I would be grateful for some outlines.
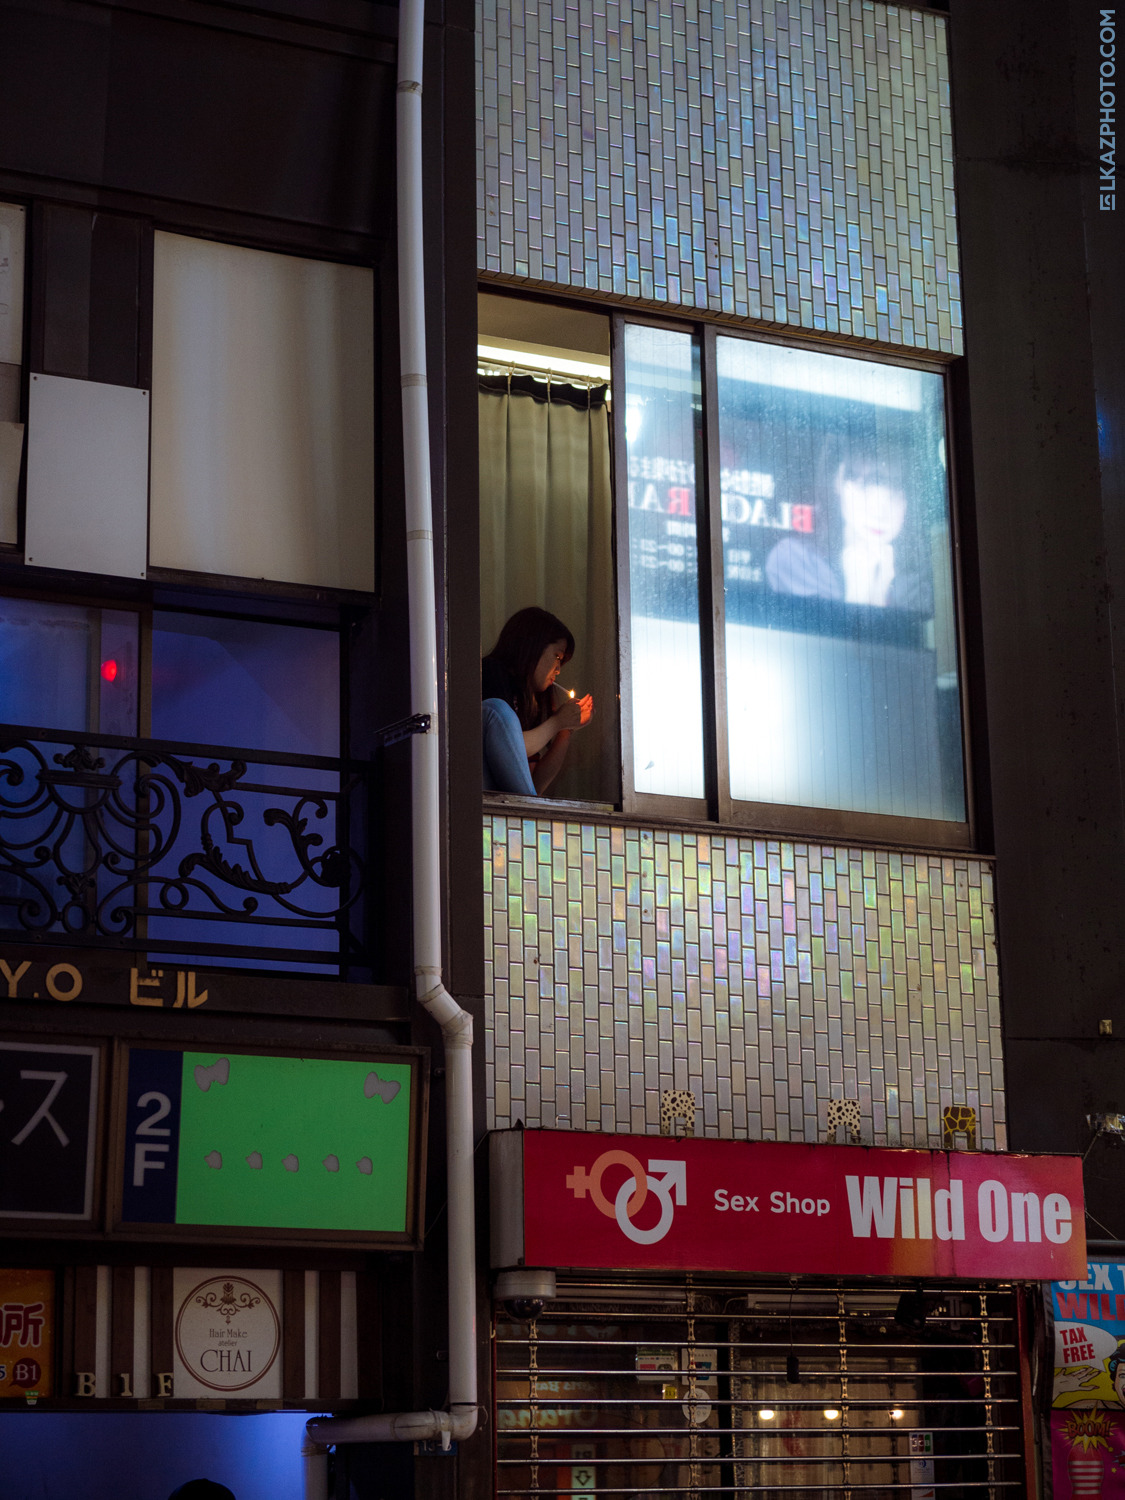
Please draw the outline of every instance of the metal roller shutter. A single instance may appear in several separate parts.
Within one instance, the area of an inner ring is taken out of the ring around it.
[[[496,1496],[649,1496],[875,1497],[884,1495],[993,1497],[1023,1490],[1024,1478],[1016,1293],[1008,1286],[860,1283],[560,1283],[558,1297],[530,1317],[530,1309],[497,1307],[494,1324]]]

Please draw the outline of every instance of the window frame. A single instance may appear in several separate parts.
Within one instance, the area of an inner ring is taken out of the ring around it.
[[[385,969],[379,945],[386,943],[373,918],[383,884],[379,870],[386,844],[370,800],[380,781],[370,766],[377,739],[357,751],[351,742],[357,719],[353,697],[356,689],[354,636],[358,615],[351,607],[331,601],[315,609],[269,607],[258,611],[252,598],[155,589],[98,593],[12,583],[0,576],[0,599],[94,611],[99,616],[86,650],[87,688],[96,695],[103,611],[131,615],[137,620],[136,727],[129,733],[105,728],[96,718],[97,698],[93,698],[95,728],[77,722],[53,726],[0,719],[0,728],[23,732],[28,741],[44,740],[51,746],[106,745],[111,751],[149,748],[197,763],[215,755],[235,766],[289,768],[276,789],[280,796],[301,796],[301,788],[286,787],[304,772],[333,774],[341,783],[367,762],[368,785],[362,795],[368,810],[336,824],[338,844],[358,851],[367,865],[366,883],[353,907],[365,925],[347,930],[366,956],[361,961],[341,943],[334,962],[317,969],[305,963],[296,950],[283,950],[279,928],[270,945],[255,949],[249,959],[213,948],[216,940],[206,934],[175,943],[163,938],[152,944],[148,915],[138,915],[136,932],[124,940],[123,950],[156,964],[185,954],[183,964],[211,972],[318,983],[370,982],[370,976]],[[176,737],[153,734],[154,668],[153,635],[163,616],[189,616],[197,619],[319,631],[336,641],[337,747],[331,754],[257,748],[234,742],[229,734]],[[82,934],[70,937],[71,946],[94,956],[108,949],[100,935],[88,941]],[[21,936],[14,928],[0,933],[0,946],[43,940],[39,934]],[[131,826],[137,848],[149,836],[145,827]],[[46,936],[45,951],[55,948],[53,928]],[[192,912],[194,921],[214,920],[205,914]],[[311,787],[308,792],[314,800],[323,787]],[[327,794],[339,796],[339,784]],[[360,714],[361,731],[368,716]]]
[[[805,839],[907,845],[963,851],[975,848],[976,825],[971,773],[972,765],[957,488],[950,374],[953,359],[902,355],[864,346],[862,350],[841,340],[819,340],[746,329],[708,319],[684,320],[616,309],[611,317],[611,389],[614,393],[612,432],[618,638],[619,730],[622,812],[627,818],[712,825]],[[721,336],[802,349],[938,374],[942,377],[952,599],[956,645],[961,749],[966,815],[962,822],[818,807],[735,800],[730,794],[722,521],[717,498],[721,493],[716,341]],[[636,791],[634,782],[630,642],[630,596],[628,517],[628,458],[624,436],[625,378],[624,330],[627,323],[690,334],[699,352],[701,413],[696,429],[696,504],[703,720],[704,797],[695,799]]]
[[[137,697],[137,734],[119,737],[152,740],[152,641],[154,618],[164,614],[187,615],[206,618],[322,630],[334,635],[338,641],[339,749],[333,759],[352,759],[351,742],[354,718],[352,701],[352,612],[337,597],[316,609],[301,612],[299,600],[295,610],[281,612],[275,599],[263,596],[264,609],[254,609],[255,600],[232,595],[228,600],[199,589],[178,594],[163,586],[137,594],[126,591],[101,593],[79,588],[73,591],[0,577],[0,598],[11,598],[32,603],[53,604],[134,614],[138,620]],[[216,749],[244,748],[214,741]],[[97,733],[101,730],[75,730],[60,733]],[[368,601],[361,608],[368,613],[373,608]],[[14,725],[26,728],[43,727],[34,725]]]

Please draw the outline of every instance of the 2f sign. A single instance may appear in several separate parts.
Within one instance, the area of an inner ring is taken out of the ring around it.
[[[130,1055],[125,1130],[125,1152],[121,1182],[123,1222],[175,1222],[183,1062],[180,1051],[133,1050]]]
[[[171,1149],[170,1141],[155,1142],[151,1137],[171,1137],[171,1129],[158,1123],[170,1115],[172,1102],[166,1094],[153,1090],[148,1090],[137,1099],[137,1110],[151,1110],[136,1127],[134,1133],[132,1186],[144,1189],[146,1172],[168,1169],[169,1163],[166,1158]]]

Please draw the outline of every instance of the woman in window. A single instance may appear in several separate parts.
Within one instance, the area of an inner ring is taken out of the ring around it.
[[[554,614],[533,606],[517,612],[506,622],[492,651],[482,661],[484,789],[532,796],[541,795],[562,769],[573,730],[587,725],[594,710],[591,695],[579,699],[555,684],[557,676],[574,651],[574,639],[568,628]]]

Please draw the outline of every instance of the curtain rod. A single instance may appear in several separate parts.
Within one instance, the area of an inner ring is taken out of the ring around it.
[[[506,374],[510,377],[516,373],[543,380],[548,384],[556,383],[588,389],[610,385],[609,375],[602,377],[585,376],[552,371],[540,365],[510,361],[478,361],[477,370],[478,375],[502,375]]]

